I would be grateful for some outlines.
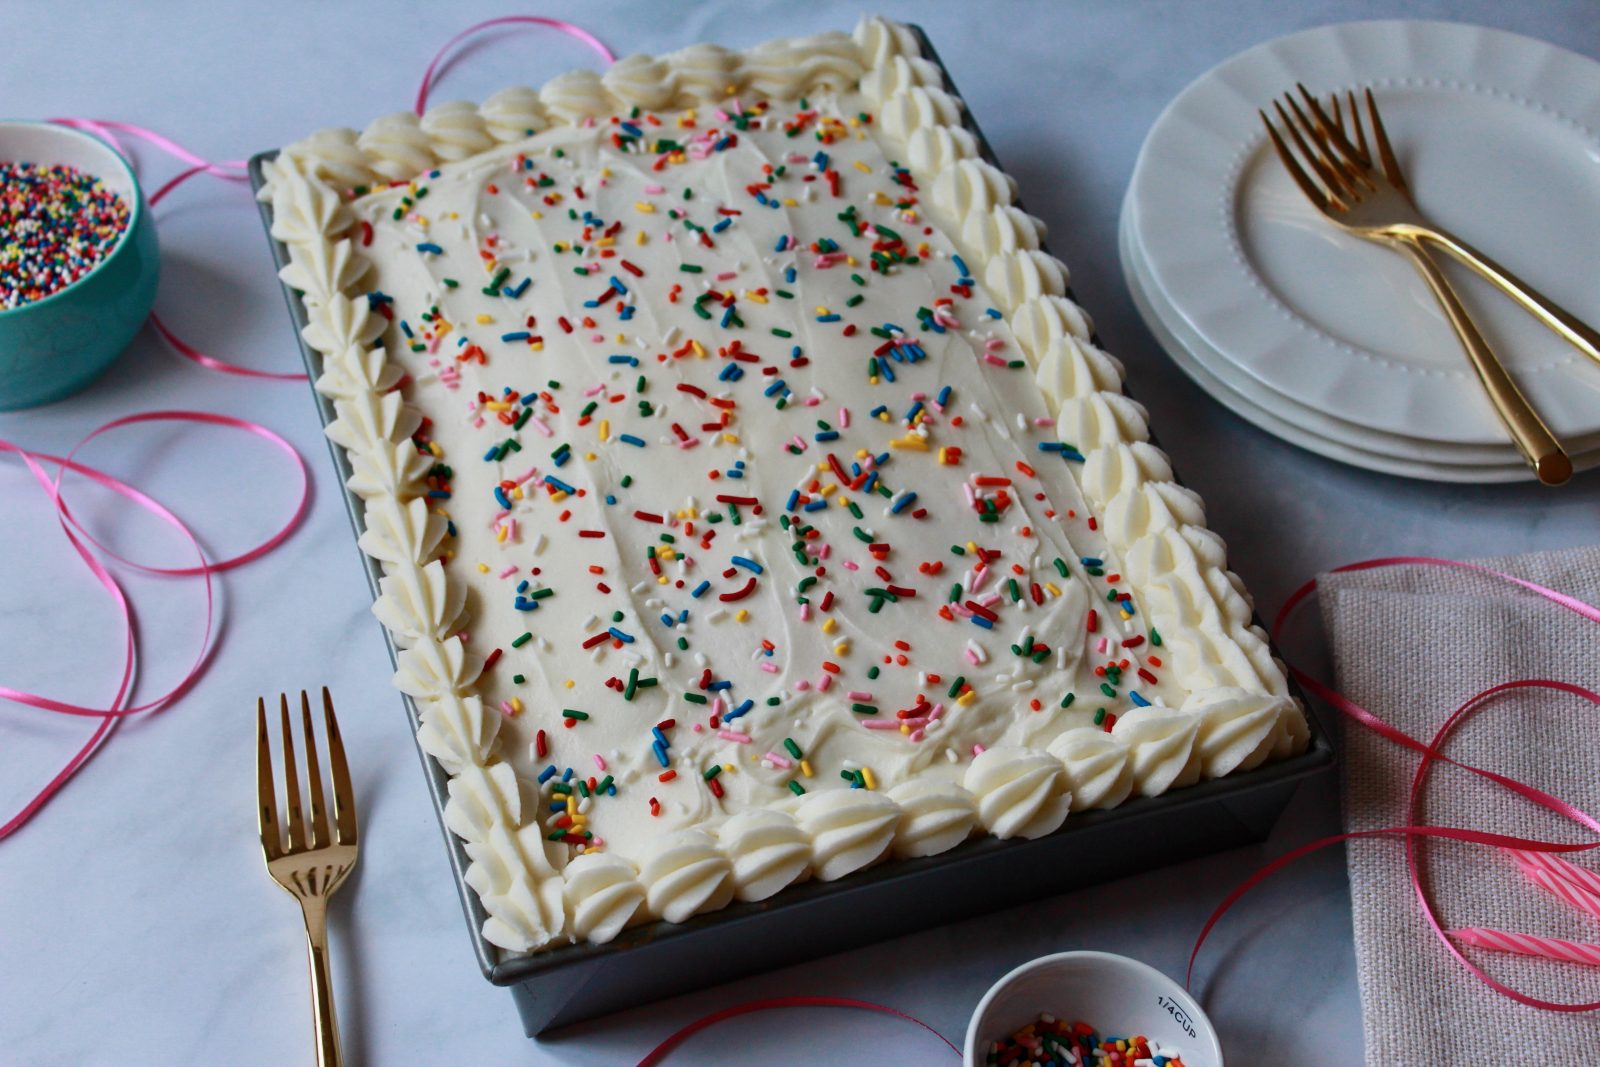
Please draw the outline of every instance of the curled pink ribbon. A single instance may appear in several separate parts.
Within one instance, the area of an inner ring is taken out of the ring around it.
[[[1424,920],[1448,953],[1478,980],[1513,1001],[1530,1007],[1559,1012],[1600,1011],[1600,1002],[1578,1003],[1549,1001],[1524,994],[1501,983],[1464,956],[1440,922],[1416,866],[1417,839],[1438,838],[1540,854],[1573,853],[1600,848],[1600,840],[1585,844],[1551,842],[1481,831],[1417,823],[1417,807],[1433,763],[1445,762],[1492,782],[1599,835],[1600,821],[1582,810],[1527,783],[1452,759],[1439,748],[1460,723],[1501,694],[1518,690],[1541,689],[1570,694],[1600,707],[1600,693],[1566,682],[1542,678],[1506,681],[1476,694],[1453,711],[1428,743],[1413,738],[1292,665],[1289,672],[1305,687],[1349,719],[1391,741],[1418,752],[1422,757],[1412,782],[1407,805],[1407,825],[1343,833],[1306,843],[1264,865],[1226,896],[1205,922],[1191,952],[1185,984],[1192,982],[1194,964],[1202,946],[1222,915],[1254,886],[1305,855],[1341,842],[1370,837],[1391,837],[1404,839],[1409,876]],[[1454,567],[1474,571],[1518,586],[1591,621],[1600,622],[1600,609],[1567,594],[1481,565],[1430,557],[1405,556],[1373,559],[1335,568],[1335,572],[1415,565]],[[1297,589],[1275,617],[1272,629],[1276,638],[1289,615],[1317,589],[1315,578]]]
[[[0,684],[0,699],[50,712],[100,720],[90,737],[55,775],[0,828],[1,840],[27,823],[100,748],[120,720],[136,713],[160,711],[188,689],[203,671],[211,653],[214,605],[212,575],[257,559],[285,540],[299,523],[309,502],[310,484],[306,465],[291,444],[277,433],[252,421],[207,412],[174,410],[128,415],[112,421],[87,434],[65,457],[34,452],[0,439],[0,454],[14,454],[21,460],[56,510],[59,526],[76,553],[113,601],[121,620],[123,667],[114,694],[104,708],[79,705]],[[261,543],[227,559],[210,563],[190,528],[168,508],[125,481],[76,460],[77,453],[92,440],[119,427],[151,422],[190,422],[237,429],[259,436],[293,459],[299,476],[298,498],[289,519]],[[199,650],[185,674],[169,690],[142,704],[130,704],[131,686],[138,660],[138,642],[129,598],[101,559],[101,555],[149,574],[171,577],[201,577],[205,593],[204,630]],[[182,567],[154,567],[128,559],[108,550],[77,521],[62,495],[62,479],[70,470],[136,504],[173,528],[193,552],[196,564]],[[45,467],[50,463],[56,467],[53,477]]]
[[[415,100],[414,111],[419,116],[424,113],[430,93],[437,79],[443,75],[454,61],[450,56],[452,49],[467,38],[489,28],[513,25],[535,25],[550,28],[569,35],[589,46],[608,64],[615,62],[615,56],[607,46],[594,35],[576,24],[553,18],[528,15],[512,15],[488,19],[466,28],[449,39],[437,52],[426,68]]]

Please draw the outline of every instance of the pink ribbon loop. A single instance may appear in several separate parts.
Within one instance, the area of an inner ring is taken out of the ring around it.
[[[1309,842],[1264,865],[1228,894],[1206,921],[1191,950],[1186,982],[1192,982],[1194,965],[1203,944],[1221,917],[1250,889],[1303,856],[1338,843],[1371,837],[1390,837],[1404,840],[1409,877],[1423,918],[1439,942],[1470,974],[1498,993],[1518,1003],[1539,1009],[1568,1013],[1600,1010],[1600,1001],[1585,1003],[1555,1002],[1532,997],[1503,984],[1466,958],[1440,921],[1417,868],[1416,847],[1419,840],[1443,839],[1513,850],[1534,857],[1552,869],[1579,868],[1556,859],[1556,854],[1582,852],[1600,848],[1600,840],[1584,843],[1552,842],[1470,829],[1435,826],[1416,822],[1423,788],[1434,763],[1448,763],[1494,784],[1600,835],[1600,819],[1530,784],[1452,759],[1439,750],[1457,726],[1501,694],[1539,688],[1571,695],[1600,708],[1600,694],[1572,683],[1547,679],[1523,679],[1504,682],[1478,693],[1453,710],[1429,742],[1418,741],[1295,667],[1290,672],[1308,689],[1355,723],[1421,755],[1407,801],[1407,825],[1341,833]],[[1407,556],[1372,559],[1334,569],[1341,572],[1410,565],[1457,567],[1516,585],[1590,621],[1600,622],[1600,609],[1567,594],[1485,566],[1440,558]],[[1276,639],[1290,615],[1317,589],[1314,579],[1299,588],[1285,603],[1273,621],[1272,632]]]
[[[78,772],[110,735],[119,721],[131,715],[162,710],[188,689],[201,674],[210,659],[215,606],[212,575],[258,558],[288,538],[303,517],[310,495],[309,474],[300,456],[288,441],[268,428],[250,421],[203,411],[154,411],[122,417],[93,430],[64,457],[37,453],[0,439],[0,454],[16,454],[55,508],[59,525],[69,544],[115,605],[122,628],[122,669],[112,698],[101,707],[80,705],[0,684],[0,699],[57,714],[98,719],[91,736],[53,777],[7,821],[0,825],[0,840],[21,828]],[[188,422],[238,429],[262,438],[293,459],[299,476],[298,497],[288,520],[263,542],[219,562],[209,562],[194,533],[175,513],[131,484],[77,460],[76,455],[90,441],[117,428],[147,422]],[[200,577],[205,591],[204,625],[200,646],[184,676],[163,694],[137,705],[129,703],[139,652],[131,601],[96,552],[150,574],[172,577]],[[178,533],[197,561],[192,567],[155,567],[129,560],[105,548],[76,519],[62,494],[62,480],[71,470],[156,516]],[[55,465],[53,477],[45,465]]]
[[[615,61],[615,56],[607,46],[594,35],[575,24],[558,19],[528,15],[513,15],[488,19],[475,24],[454,35],[440,48],[426,68],[415,99],[414,110],[419,117],[426,109],[429,95],[437,80],[448,70],[454,59],[448,58],[455,47],[468,38],[490,28],[514,25],[532,25],[550,28],[569,35],[589,46],[609,65]]]

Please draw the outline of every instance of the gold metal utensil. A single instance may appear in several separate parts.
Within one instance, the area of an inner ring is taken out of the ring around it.
[[[1446,314],[1481,383],[1511,437],[1544,484],[1563,484],[1572,474],[1571,460],[1479,332],[1455,291],[1432,258],[1430,246],[1441,247],[1493,281],[1579,350],[1600,362],[1600,335],[1465,243],[1428,223],[1417,208],[1396,160],[1371,91],[1364,95],[1378,159],[1373,158],[1354,93],[1347,93],[1349,133],[1336,95],[1328,112],[1304,86],[1297,86],[1306,109],[1289,93],[1272,105],[1284,130],[1282,134],[1264,112],[1258,112],[1281,161],[1299,188],[1320,212],[1348,232],[1392,247],[1404,254],[1421,273]]]
[[[328,955],[326,920],[328,903],[357,861],[357,819],[351,780],[329,690],[325,686],[321,691],[334,804],[331,828],[324,797],[309,698],[305,690],[300,693],[302,734],[310,802],[309,823],[302,813],[299,780],[287,693],[280,695],[284,785],[287,812],[287,840],[280,829],[264,698],[258,701],[257,789],[259,830],[267,869],[272,878],[301,904],[307,937],[318,1067],[337,1067],[342,1064]]]

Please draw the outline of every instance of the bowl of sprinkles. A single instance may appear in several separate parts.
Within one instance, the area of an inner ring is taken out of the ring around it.
[[[128,345],[153,306],[159,275],[158,247],[154,228],[134,174],[124,158],[99,139],[68,127],[32,121],[0,121],[0,411],[36,406],[72,395],[97,378]]]
[[[964,1058],[965,1067],[1223,1067],[1223,1058],[1216,1032],[1201,1008],[1178,983],[1148,965],[1121,955],[1092,951],[1072,951],[1037,958],[1011,971],[989,990],[974,1013],[966,1035]]]

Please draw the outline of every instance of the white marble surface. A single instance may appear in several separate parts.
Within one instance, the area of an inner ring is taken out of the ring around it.
[[[1333,789],[1303,791],[1267,846],[1236,851],[632,1011],[532,1043],[522,1036],[509,996],[478,976],[428,800],[306,386],[230,379],[186,364],[147,331],[110,376],[76,399],[27,414],[0,415],[0,437],[56,452],[115,414],[167,407],[205,408],[257,419],[290,437],[314,466],[316,499],[304,527],[274,555],[221,579],[222,637],[206,677],[174,708],[131,726],[26,830],[0,845],[0,1062],[7,1064],[296,1064],[312,1060],[302,950],[293,905],[264,877],[252,826],[252,705],[256,694],[329,683],[338,697],[363,812],[363,860],[335,910],[335,964],[347,1054],[352,1064],[628,1062],[707,1008],[758,995],[830,993],[874,999],[913,1012],[959,1042],[974,1002],[1000,973],[1030,956],[1071,947],[1114,948],[1180,974],[1195,933],[1217,900],[1265,858],[1337,827]],[[1432,486],[1351,470],[1283,445],[1224,412],[1178,375],[1135,316],[1115,260],[1115,215],[1141,139],[1163,104],[1205,68],[1254,42],[1321,22],[1402,14],[1471,19],[1600,52],[1600,9],[1589,3],[1105,3],[999,5],[883,3],[926,27],[1032,209],[1051,224],[1051,241],[1187,481],[1198,490],[1264,609],[1273,609],[1302,578],[1339,562],[1394,552],[1458,556],[1562,546],[1594,539],[1595,475],[1564,489]],[[407,105],[433,45],[469,22],[508,11],[504,0],[438,5],[399,2],[128,5],[85,1],[7,6],[2,110],[14,116],[92,115],[150,124],[213,156],[238,157],[325,125],[352,124]],[[1237,1063],[1351,1064],[1361,1052],[1343,858],[1332,850],[1308,860],[1251,896],[1222,926],[1199,963],[1199,989]],[[115,619],[14,463],[0,463],[0,683],[93,702],[113,688]],[[194,341],[258,368],[294,368],[298,360],[253,206],[238,188],[196,183],[161,209],[162,311]],[[139,478],[195,525],[216,553],[240,547],[287,501],[291,478],[258,447],[219,432],[146,428],[93,444],[85,458]],[[581,20],[621,51],[670,49],[704,38],[739,46],[779,34],[853,25],[858,2],[666,5],[536,4],[529,9]],[[751,1062],[947,1062],[927,1036],[878,1016],[816,1012],[738,1020],[688,1046],[674,1062],[705,1062],[733,1047]],[[197,584],[131,579],[147,648],[141,692],[158,693],[183,671],[198,639],[202,600]],[[577,43],[528,31],[476,47],[437,97],[479,98],[507,83],[538,81],[589,58]],[[8,815],[85,728],[10,705],[0,708],[0,806]],[[147,560],[176,560],[170,541],[142,520],[106,525],[92,493],[74,494],[95,527]],[[175,168],[144,153],[152,186]]]

